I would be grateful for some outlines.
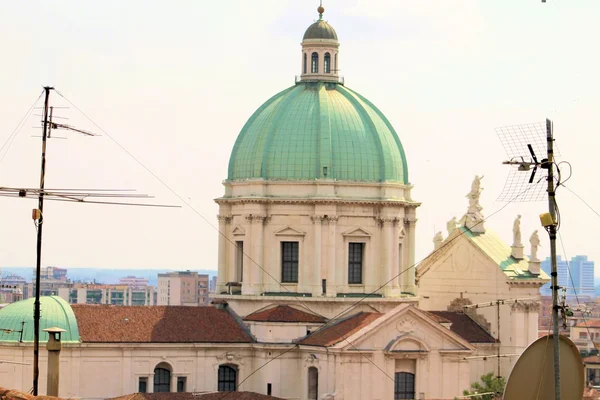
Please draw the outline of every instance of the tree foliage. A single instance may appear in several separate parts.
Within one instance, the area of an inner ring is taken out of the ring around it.
[[[497,398],[501,398],[504,391],[505,385],[505,379],[501,377],[496,377],[494,373],[491,372],[482,376],[481,377],[481,382],[475,382],[471,384],[470,390],[464,390],[463,393],[464,396],[475,395],[482,393],[491,393],[483,395],[470,397],[475,400],[493,400]]]

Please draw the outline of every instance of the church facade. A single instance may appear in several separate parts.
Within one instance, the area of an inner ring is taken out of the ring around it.
[[[437,240],[438,249],[417,272],[415,265],[415,232],[419,203],[412,199],[406,155],[398,135],[385,115],[363,96],[344,85],[338,73],[340,41],[333,27],[323,19],[324,8],[318,7],[319,17],[304,33],[300,56],[301,78],[292,86],[273,96],[254,113],[242,129],[232,150],[223,196],[217,198],[219,229],[217,293],[212,307],[151,306],[133,307],[71,305],[56,297],[43,298],[41,328],[57,326],[66,330],[61,358],[61,397],[104,398],[136,392],[165,392],[249,391],[291,399],[374,399],[452,399],[468,388],[476,373],[494,371],[476,357],[494,354],[499,343],[473,315],[449,308],[463,284],[476,289],[490,284],[480,277],[482,267],[510,292],[528,296],[542,279],[509,280],[501,266],[479,255],[474,235],[481,239],[482,218],[477,198],[471,198],[468,215],[452,233],[454,247]],[[14,327],[0,334],[0,360],[13,360],[15,364],[0,364],[0,383],[26,391],[30,386],[33,327],[30,304],[25,301],[0,310],[0,327]],[[45,352],[41,352],[41,389],[45,388]],[[451,294],[439,296],[435,293],[441,286]]]

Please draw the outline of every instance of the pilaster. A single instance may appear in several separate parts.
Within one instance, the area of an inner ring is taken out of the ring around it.
[[[227,225],[231,223],[232,217],[228,215],[218,215],[217,217],[219,225],[218,252],[218,264],[217,285],[216,292],[219,293],[226,291],[226,284],[230,278],[227,269],[228,264],[226,255],[227,235]]]
[[[311,219],[313,223],[314,229],[313,239],[314,243],[314,260],[313,269],[312,292],[312,296],[322,296],[321,271],[321,257],[322,241],[321,239],[323,215],[313,215]]]
[[[247,295],[257,295],[263,292],[262,284],[263,280],[263,246],[264,225],[267,220],[266,215],[250,214],[245,216],[246,221],[249,226],[249,237],[250,259],[246,258],[244,265],[242,289],[242,294]]]
[[[336,265],[336,233],[338,217],[337,215],[329,215],[325,218],[328,224],[328,243],[327,250],[328,254],[327,277],[327,281],[326,288],[327,290],[326,297],[336,297],[338,284],[342,282],[338,282],[336,274],[337,270]]]
[[[404,271],[400,271],[401,283],[401,291],[404,293],[409,293],[416,294],[415,279],[416,272],[415,263],[415,232],[417,219],[413,213],[404,217],[404,227],[406,232],[405,241],[407,248],[407,265],[404,266]]]

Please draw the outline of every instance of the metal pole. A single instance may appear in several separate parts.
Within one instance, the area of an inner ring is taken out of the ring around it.
[[[34,354],[33,377],[33,395],[38,396],[39,365],[39,351],[40,321],[40,294],[41,262],[42,240],[43,216],[43,208],[44,192],[43,194],[45,175],[46,153],[47,132],[48,124],[48,107],[50,90],[52,90],[52,87],[44,87],[45,92],[44,111],[44,120],[42,142],[41,168],[39,202],[38,207],[40,214],[37,227],[37,250],[35,288],[34,317]]]
[[[501,364],[500,351],[501,353],[500,344],[500,301],[498,300],[496,301],[497,309],[497,371],[498,369],[497,375],[497,379],[500,379],[501,375],[501,367],[500,362]]]
[[[553,169],[554,169],[553,148],[553,131],[552,122],[546,118],[547,144],[548,190],[549,211],[552,218],[552,223],[549,227],[550,244],[551,252],[551,272],[552,294],[552,309],[554,356],[554,372],[555,394],[555,400],[560,400],[561,389],[560,380],[560,361],[559,346],[560,340],[558,326],[558,289],[557,268],[556,245],[556,234],[557,228],[555,200],[555,193]]]

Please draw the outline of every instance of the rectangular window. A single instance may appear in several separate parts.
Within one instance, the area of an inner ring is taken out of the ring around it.
[[[299,249],[299,242],[281,242],[281,246],[282,274],[282,283],[298,283],[298,271]]]
[[[242,241],[236,241],[236,281],[238,282],[242,282],[243,280],[243,269],[244,247],[244,242]]]
[[[348,264],[348,284],[362,284],[363,257],[364,243],[349,243]]]
[[[272,385],[271,383],[267,383],[267,395],[270,396],[272,395]]]
[[[138,387],[138,392],[141,393],[147,393],[147,388],[148,378],[146,377],[141,377],[139,378]]]
[[[579,339],[587,339],[587,332],[580,332],[579,335]]]
[[[415,393],[415,375],[411,373],[401,372],[395,372],[394,397],[395,400],[408,399],[414,399]]]
[[[186,390],[186,377],[177,377],[177,392],[185,392]]]

